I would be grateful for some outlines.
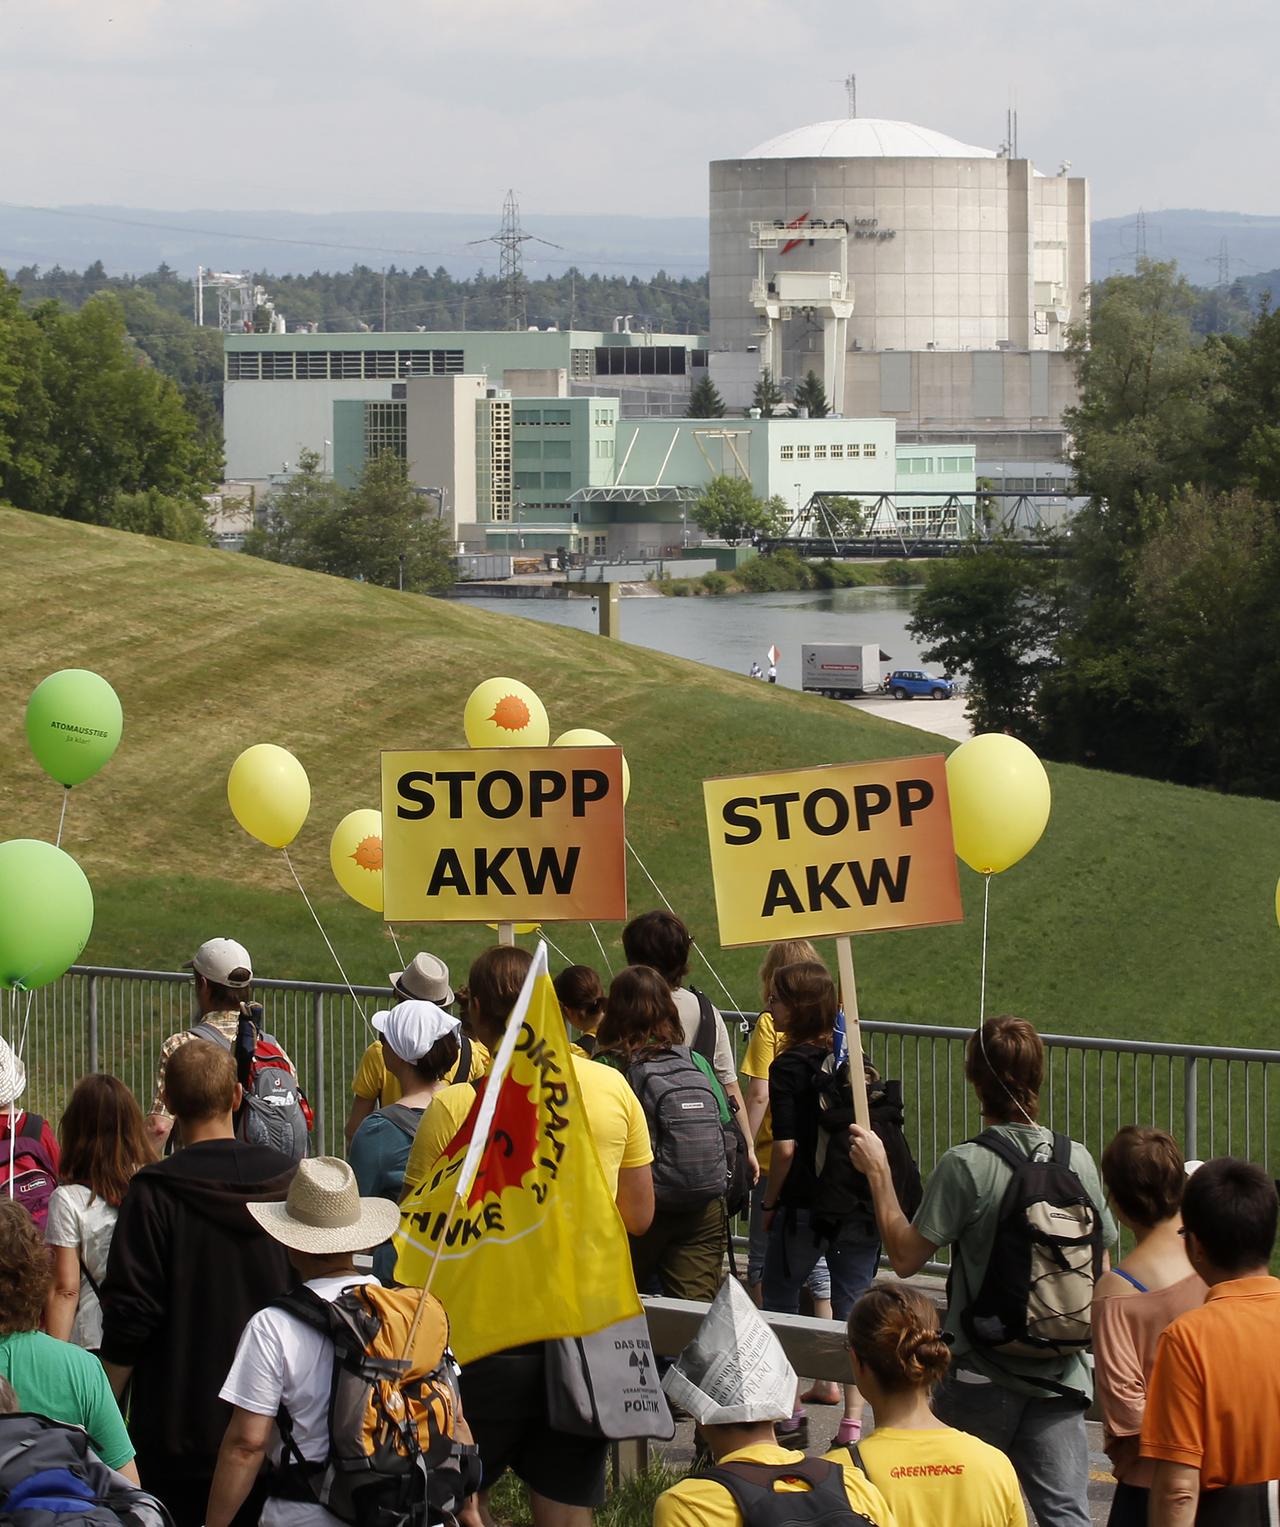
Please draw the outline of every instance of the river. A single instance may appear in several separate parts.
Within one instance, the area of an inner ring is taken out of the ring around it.
[[[799,689],[801,645],[828,642],[879,642],[894,668],[922,666],[919,644],[905,631],[914,591],[895,587],[867,587],[835,590],[692,597],[641,596],[622,599],[622,639],[637,645],[744,674],[754,660],[766,667],[768,647],[775,644],[780,652],[779,683]],[[560,599],[519,598],[506,600],[464,597],[455,601],[496,614],[511,614],[593,632],[599,628],[596,601],[584,598]]]

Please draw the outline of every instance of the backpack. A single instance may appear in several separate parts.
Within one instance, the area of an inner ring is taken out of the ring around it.
[[[234,1043],[211,1024],[201,1022],[190,1031],[194,1036],[215,1042],[234,1054],[244,1097],[236,1122],[236,1135],[249,1143],[266,1146],[296,1161],[307,1155],[308,1134],[313,1122],[312,1112],[279,1042],[259,1028],[252,1012],[242,1016]]]
[[[13,1527],[62,1527],[73,1522],[101,1527],[172,1527],[172,1520],[162,1503],[107,1467],[93,1452],[84,1430],[31,1414],[0,1414],[0,1522]]]
[[[819,1134],[815,1165],[817,1184],[811,1210],[811,1217],[822,1229],[857,1218],[871,1235],[877,1235],[875,1213],[868,1180],[852,1164],[844,1135],[855,1121],[848,1058],[832,1070],[827,1056],[819,1076]],[[903,1129],[904,1113],[900,1081],[881,1079],[873,1068],[866,1066],[870,1126],[883,1142],[897,1198],[904,1216],[910,1221],[923,1199],[921,1177]]]
[[[10,1175],[10,1153],[9,1132],[13,1127],[12,1115],[8,1116],[8,1127],[0,1140],[0,1197],[10,1197],[24,1206],[37,1226],[43,1231],[46,1225],[50,1200],[58,1182],[58,1173],[43,1139],[44,1120],[39,1116],[26,1111],[13,1142],[12,1179]]]
[[[993,1130],[986,1130],[970,1142],[994,1153],[1013,1173],[1001,1201],[994,1242],[981,1282],[962,1318],[965,1332],[978,1349],[1020,1358],[1061,1358],[1086,1349],[1091,1341],[1091,1306],[1094,1288],[1102,1269],[1103,1243],[1100,1215],[1070,1164],[1071,1141],[1055,1131],[1048,1159],[1032,1157]]]
[[[693,1477],[713,1480],[732,1496],[744,1527],[817,1527],[822,1523],[835,1527],[877,1527],[865,1515],[854,1510],[848,1500],[843,1469],[838,1463],[807,1457],[796,1462],[772,1465],[742,1461],[728,1462],[700,1470]],[[803,1480],[811,1488],[801,1491],[777,1491],[778,1482],[792,1479]]]
[[[455,1440],[458,1397],[453,1359],[447,1350],[448,1320],[440,1301],[427,1294],[408,1360],[400,1359],[423,1293],[359,1283],[329,1302],[303,1286],[272,1303],[325,1335],[334,1345],[334,1358],[328,1417],[330,1455],[324,1464],[304,1460],[294,1441],[291,1419],[283,1406],[277,1422],[284,1449],[280,1464],[269,1480],[268,1495],[317,1502],[345,1522],[371,1527],[444,1523],[479,1485],[480,1469],[477,1451]]]
[[[694,1061],[689,1047],[678,1046],[657,1051],[632,1062],[625,1073],[645,1112],[654,1157],[652,1168],[655,1204],[660,1209],[682,1211],[699,1209],[725,1194],[729,1183],[729,1163],[718,1100],[711,1082]]]
[[[699,1007],[699,1019],[697,1028],[689,1048],[714,1065],[717,1035],[716,1026],[716,1013],[713,1005],[705,993],[689,985],[686,989],[696,997]]]

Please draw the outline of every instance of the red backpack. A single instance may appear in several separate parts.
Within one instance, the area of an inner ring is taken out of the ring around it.
[[[43,1140],[44,1119],[26,1111],[13,1143],[12,1176],[10,1169],[10,1145],[9,1132],[12,1128],[12,1116],[6,1116],[7,1127],[0,1139],[0,1197],[8,1197],[23,1204],[42,1233],[46,1225],[50,1200],[58,1182],[58,1171]]]

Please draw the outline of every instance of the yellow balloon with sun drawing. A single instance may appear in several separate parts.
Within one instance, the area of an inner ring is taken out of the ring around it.
[[[496,677],[484,681],[473,690],[466,703],[464,711],[464,730],[468,744],[473,747],[545,747],[550,741],[550,727],[546,710],[536,693],[520,681],[504,677]]]

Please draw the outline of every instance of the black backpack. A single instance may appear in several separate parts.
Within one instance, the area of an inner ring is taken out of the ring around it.
[[[819,1133],[816,1163],[817,1186],[810,1214],[819,1230],[857,1219],[871,1236],[876,1234],[876,1217],[867,1177],[852,1165],[845,1134],[855,1121],[848,1059],[834,1070],[828,1069],[829,1056],[819,1072]],[[881,1079],[870,1065],[865,1067],[871,1128],[883,1142],[897,1198],[904,1215],[909,1221],[921,1204],[923,1193],[920,1174],[903,1129],[904,1111],[900,1081]]]
[[[845,1485],[843,1468],[838,1463],[807,1457],[796,1462],[772,1465],[742,1461],[727,1462],[700,1470],[692,1477],[709,1479],[721,1485],[731,1494],[745,1527],[825,1527],[877,1527],[870,1519],[850,1506]],[[795,1479],[810,1485],[807,1490],[778,1491],[778,1482]]]
[[[986,1130],[970,1142],[994,1153],[1012,1172],[1000,1206],[996,1233],[983,1278],[961,1320],[973,1345],[985,1352],[1021,1358],[1063,1358],[1087,1349],[1091,1339],[1091,1305],[1095,1285],[1101,1273],[1104,1247],[1100,1214],[1070,1164],[1071,1141],[1055,1131],[1049,1156],[1029,1155],[994,1130]]]
[[[0,1522],[7,1527],[70,1527],[71,1523],[103,1527],[172,1527],[172,1518],[159,1500],[133,1485],[102,1462],[92,1450],[84,1430],[28,1413],[0,1414]]]
[[[697,1066],[688,1047],[677,1046],[643,1055],[628,1066],[626,1075],[644,1110],[654,1157],[652,1167],[655,1203],[661,1210],[688,1211],[701,1208],[727,1193],[731,1167],[715,1089],[705,1073]]]

